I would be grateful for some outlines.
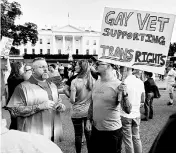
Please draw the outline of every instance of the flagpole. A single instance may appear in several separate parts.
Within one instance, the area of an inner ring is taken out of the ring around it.
[[[69,21],[69,11],[68,14],[68,26],[70,24]]]

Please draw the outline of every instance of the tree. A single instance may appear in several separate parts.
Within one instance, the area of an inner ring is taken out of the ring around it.
[[[20,11],[21,7],[20,3],[14,2],[11,3],[6,0],[1,0],[1,39],[3,35],[4,36],[7,37],[12,38],[14,39],[13,44],[13,45],[18,46],[22,44],[27,44],[25,43],[31,42],[32,45],[35,45],[38,40],[38,36],[37,25],[33,23],[28,22],[23,25],[15,25],[15,20],[16,18],[21,16],[22,14],[21,9]]]

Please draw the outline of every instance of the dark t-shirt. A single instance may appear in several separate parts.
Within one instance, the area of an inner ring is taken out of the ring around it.
[[[155,84],[155,83],[153,79],[154,78],[148,78],[144,83],[145,88],[145,92],[148,93],[149,93],[154,91],[153,87]]]

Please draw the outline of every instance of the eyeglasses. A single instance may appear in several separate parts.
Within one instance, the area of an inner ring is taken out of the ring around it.
[[[41,57],[37,57],[33,59],[33,62],[40,60],[45,60],[45,58]]]

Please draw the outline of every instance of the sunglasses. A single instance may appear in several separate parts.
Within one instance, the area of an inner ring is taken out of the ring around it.
[[[37,57],[33,59],[33,62],[40,60],[45,60],[45,58],[41,57]]]

